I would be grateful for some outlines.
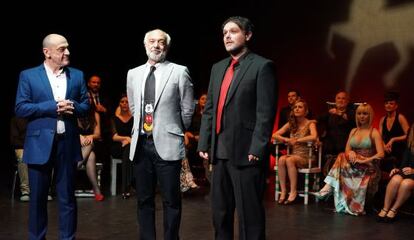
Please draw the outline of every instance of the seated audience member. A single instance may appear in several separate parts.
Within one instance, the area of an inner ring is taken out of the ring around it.
[[[182,160],[182,164],[180,176],[180,188],[181,192],[185,192],[189,190],[190,189],[197,189],[200,187],[195,183],[193,175],[190,168],[188,159],[187,157]]]
[[[383,207],[376,218],[380,221],[391,222],[395,220],[398,209],[402,206],[405,201],[410,197],[413,192],[414,188],[414,124],[412,124],[408,137],[406,148],[404,152],[401,165],[399,168],[395,168],[391,171],[390,176],[392,177],[387,186],[385,198]]]
[[[81,167],[82,165],[86,165],[86,172],[90,182],[92,186],[96,201],[103,201],[104,197],[102,194],[98,185],[96,171],[96,156],[94,150],[94,141],[100,140],[100,118],[98,113],[92,107],[89,111],[88,115],[82,118],[78,118],[78,124],[80,135],[80,140],[83,160],[78,163],[78,167]]]
[[[30,192],[28,170],[27,164],[23,163],[24,144],[26,132],[27,124],[27,119],[14,116],[11,120],[10,127],[10,142],[14,150],[17,163],[17,169],[20,181],[20,190],[21,194],[20,197],[20,201],[25,202],[31,201],[29,196]],[[51,189],[50,187],[48,197],[48,201],[53,200],[51,193]],[[53,180],[53,176],[52,178],[51,182]]]
[[[203,165],[205,172],[205,176],[208,181],[210,180],[210,164],[208,160],[204,160],[200,158],[196,150],[198,143],[199,135],[199,131],[201,123],[201,119],[207,99],[207,94],[202,94],[199,99],[194,112],[191,125],[185,133],[185,137],[186,153],[190,166],[197,165]]]
[[[324,174],[326,175],[334,161],[339,153],[344,152],[347,140],[350,132],[355,126],[355,116],[353,105],[349,103],[349,98],[348,94],[344,91],[339,91],[335,97],[335,105],[326,113],[318,117],[318,127],[320,139],[323,143],[324,167]]]
[[[23,156],[23,148],[26,132],[27,120],[23,118],[14,117],[11,119],[10,132],[10,142],[14,149],[17,162],[17,168],[20,181],[20,189],[21,193],[20,200],[21,201],[25,202],[30,200],[29,194],[30,192],[29,186],[28,169],[26,164],[22,162]]]
[[[285,125],[288,121],[290,117],[290,115],[292,108],[293,104],[298,100],[301,99],[301,95],[298,90],[294,89],[290,89],[288,92],[287,98],[288,104],[287,106],[282,107],[279,113],[278,129],[279,129]],[[305,116],[309,119],[313,119],[313,116],[310,109],[309,108],[307,115]],[[289,132],[284,135],[289,136]]]
[[[306,142],[317,140],[316,122],[312,120],[307,119],[306,116],[308,113],[308,107],[306,103],[303,99],[300,99],[293,104],[290,119],[283,127],[273,134],[272,138],[274,138],[291,146],[292,150],[289,155],[281,156],[278,161],[278,172],[280,181],[281,193],[278,203],[289,204],[295,200],[297,195],[297,168],[306,167],[308,166],[308,154],[309,150]],[[286,201],[287,192],[286,181],[286,176],[289,176],[290,188],[289,196]],[[282,136],[287,132],[290,132],[290,137],[286,137]]]
[[[374,115],[373,109],[370,105],[365,103],[360,105],[356,110],[356,123],[357,127],[351,130],[348,139],[344,153],[340,153],[325,179],[325,185],[315,196],[319,199],[326,199],[329,195],[334,194],[334,199],[336,212],[341,213],[347,213],[353,215],[360,215],[365,214],[364,208],[366,200],[366,196],[372,197],[377,190],[380,175],[377,160],[383,158],[384,153],[382,140],[378,130],[372,127],[372,123]]]
[[[128,99],[126,94],[123,94],[120,99],[119,106],[116,111],[114,116],[112,118],[112,136],[113,144],[111,149],[111,153],[114,158],[118,158],[122,159],[122,195],[123,199],[129,198],[131,194],[130,191],[133,185],[132,176],[132,163],[129,158],[130,147],[131,139],[131,134],[133,126],[133,117],[131,113],[130,114]]]
[[[409,128],[409,124],[405,116],[398,112],[398,106],[399,94],[395,92],[386,92],[384,99],[384,108],[387,114],[380,119],[379,128],[380,133],[382,137],[384,143],[385,157],[383,161],[381,161],[381,170],[388,173],[394,168],[400,165],[400,163],[405,147],[405,142]]]
[[[105,166],[110,166],[110,160],[112,139],[111,124],[111,119],[113,111],[112,108],[112,102],[104,88],[105,84],[105,79],[97,75],[92,75],[87,82],[88,92],[91,108],[94,108],[96,112],[98,112],[100,119],[100,139],[94,142],[94,151],[97,159]],[[110,167],[104,167],[102,171],[102,182],[108,183],[110,173],[109,172]]]
[[[278,129],[281,129],[289,120],[292,107],[295,102],[300,99],[300,94],[297,90],[293,89],[292,89],[288,91],[287,100],[289,105],[282,107],[279,113]],[[288,132],[285,136],[289,136]]]

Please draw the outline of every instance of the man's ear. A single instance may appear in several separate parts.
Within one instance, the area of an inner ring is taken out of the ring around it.
[[[248,41],[250,40],[252,36],[252,32],[246,32],[245,37],[247,42]]]
[[[51,57],[49,53],[49,49],[45,48],[43,48],[43,52],[46,58],[50,58]]]

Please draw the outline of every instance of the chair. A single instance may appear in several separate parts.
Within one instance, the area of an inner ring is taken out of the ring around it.
[[[110,187],[111,194],[112,196],[116,196],[117,176],[117,166],[118,164],[122,164],[122,159],[116,158],[111,157],[111,189]]]
[[[312,174],[314,178],[312,189],[314,191],[319,191],[319,180],[320,182],[319,175],[322,170],[321,164],[322,154],[322,142],[314,142],[306,142],[309,149],[308,168],[298,168],[298,173],[304,174],[304,191],[298,191],[298,196],[303,197],[304,199],[304,205],[308,205],[309,195],[309,179]],[[276,145],[275,156],[276,161],[274,169],[275,171],[275,201],[278,201],[280,192],[278,172],[279,146],[287,144],[274,140],[272,143]],[[317,154],[317,159],[318,163],[317,166],[312,166],[312,157]],[[289,146],[287,146],[287,154],[289,154]]]

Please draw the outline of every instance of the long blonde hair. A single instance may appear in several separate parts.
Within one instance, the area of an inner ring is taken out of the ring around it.
[[[362,103],[364,104],[359,105],[356,110],[355,113],[355,117],[356,125],[359,129],[361,126],[361,125],[358,120],[358,112],[368,112],[369,114],[369,119],[368,126],[372,127],[372,123],[374,118],[374,111],[371,105],[367,103]]]

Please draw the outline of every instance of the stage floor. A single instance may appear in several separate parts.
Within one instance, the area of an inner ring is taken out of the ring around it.
[[[392,224],[376,223],[374,213],[358,217],[333,213],[333,201],[316,203],[311,198],[309,206],[304,206],[302,201],[290,206],[282,206],[273,202],[271,188],[267,194],[265,203],[267,224],[266,229],[266,239],[370,239],[412,239],[414,216],[402,215],[400,219]],[[107,196],[104,202],[95,202],[93,198],[78,198],[78,223],[77,240],[98,240],[138,239],[138,231],[136,217],[136,201],[134,197],[124,200],[119,196],[113,197]],[[180,238],[184,240],[213,239],[213,234],[208,193],[208,187],[204,187],[189,193],[185,193],[183,197],[183,209],[180,234]],[[0,199],[0,239],[15,240],[28,239],[27,229],[28,203],[22,203],[17,200],[13,202],[3,193]],[[48,239],[57,239],[57,201],[53,200],[49,204],[49,222]],[[157,200],[157,239],[163,239],[162,228],[162,207],[159,194]]]

